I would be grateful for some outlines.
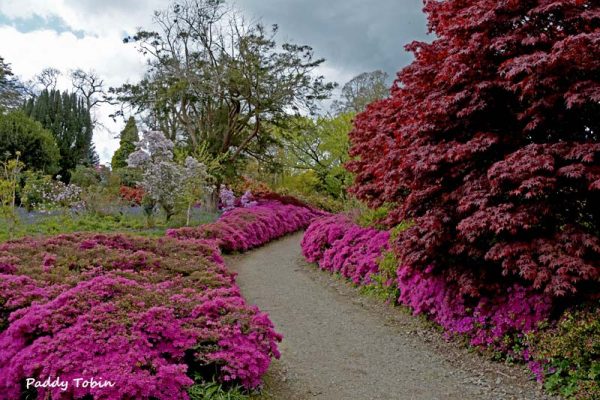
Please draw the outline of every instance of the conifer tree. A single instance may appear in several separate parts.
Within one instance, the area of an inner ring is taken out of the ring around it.
[[[73,93],[43,90],[39,95],[28,100],[24,107],[24,111],[32,118],[40,122],[42,126],[52,132],[59,147],[61,159],[60,164],[60,174],[67,182],[71,171],[78,165],[93,165],[97,159],[92,142],[93,129],[91,116],[83,100]]]
[[[136,149],[135,143],[139,141],[138,129],[134,118],[130,117],[128,120],[126,125],[120,134],[120,147],[116,151],[112,158],[111,165],[113,170],[128,167],[127,160],[130,154],[134,152]]]

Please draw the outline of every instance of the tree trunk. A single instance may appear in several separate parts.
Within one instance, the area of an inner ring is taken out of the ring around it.
[[[218,211],[219,197],[220,188],[221,184],[217,184],[215,190],[209,194],[205,196],[205,200],[203,205],[206,211],[210,213],[215,213]]]
[[[188,226],[190,225],[191,213],[193,201],[188,204],[187,213],[186,222],[186,226]]]

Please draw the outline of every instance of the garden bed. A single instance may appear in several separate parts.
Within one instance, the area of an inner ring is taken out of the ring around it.
[[[186,398],[187,389],[195,383],[216,380],[240,384],[247,388],[257,387],[273,356],[279,357],[276,343],[282,338],[275,331],[267,315],[246,304],[235,284],[234,275],[228,272],[214,242],[194,240],[150,239],[118,235],[98,235],[76,234],[42,239],[26,239],[0,244],[0,299],[2,303],[0,321],[0,392],[7,398],[18,398],[24,391],[21,385],[28,377],[41,381],[50,378],[73,382],[65,392],[59,387],[38,389],[37,398],[44,398],[49,394],[54,398],[92,396],[96,399],[123,398]],[[78,378],[110,380],[115,386],[106,388],[76,387],[74,383]],[[28,395],[35,394],[30,387]]]
[[[290,204],[284,204],[278,201],[270,200],[262,200],[250,207],[239,207],[226,212],[214,223],[202,225],[198,227],[173,229],[167,231],[167,236],[182,239],[215,239],[222,250],[226,252],[239,251],[245,251],[261,245],[290,233],[306,228],[314,218],[325,215],[323,212],[307,207]]]

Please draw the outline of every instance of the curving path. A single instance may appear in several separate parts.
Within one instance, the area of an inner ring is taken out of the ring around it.
[[[409,315],[399,307],[389,307],[376,300],[359,295],[353,287],[305,262],[300,251],[301,233],[297,233],[240,256],[229,257],[226,264],[239,274],[237,280],[245,298],[269,314],[277,329],[285,337],[280,346],[282,359],[274,362],[266,378],[263,398],[287,400],[300,399],[392,399],[396,400],[509,399],[544,399],[535,383],[530,381],[522,367],[512,367],[489,361],[460,347],[455,343],[446,343],[442,336],[420,319]]]

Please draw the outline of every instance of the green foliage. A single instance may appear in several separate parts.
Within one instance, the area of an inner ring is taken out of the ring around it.
[[[14,154],[18,151],[21,153],[21,160],[26,164],[29,169],[42,171],[47,174],[52,174],[57,172],[59,168],[59,161],[60,157],[58,148],[55,140],[51,133],[43,128],[39,123],[31,119],[21,111],[12,111],[6,114],[0,113],[0,159],[4,159],[5,153]]]
[[[244,393],[243,388],[239,387],[240,386],[226,387],[218,382],[214,382],[199,383],[192,386],[188,389],[190,400],[248,400],[249,396]]]
[[[415,222],[411,219],[412,220],[405,220],[400,223],[390,230],[390,240],[394,242],[397,238],[399,234],[412,227],[415,226]]]
[[[370,275],[371,283],[361,288],[361,293],[373,296],[384,301],[388,301],[395,304],[400,294],[396,281],[397,276],[396,272],[399,262],[395,255],[392,251],[385,251],[379,261],[379,273]]]
[[[320,182],[319,178],[314,170],[308,170],[296,174],[284,175],[281,182],[280,187],[291,192],[300,193],[312,193],[316,192]]]
[[[36,218],[34,223],[21,223],[12,232],[12,238],[28,236],[43,236],[77,232],[100,232],[104,233],[117,232],[133,233],[145,236],[163,236],[167,229],[185,226],[185,216],[176,216],[166,223],[161,218],[151,227],[147,227],[146,218],[143,214],[116,213],[109,215],[104,215],[89,213],[78,214],[66,213],[53,215],[43,215]],[[212,213],[202,212],[193,214],[191,225],[198,225],[213,222],[219,215]],[[0,242],[11,238],[11,233],[5,219],[0,216]]]
[[[543,363],[548,360],[545,368],[547,375],[545,381],[546,389],[571,399],[600,399],[600,309],[598,304],[593,307],[565,313],[555,328],[542,333],[536,341],[536,357]]]
[[[52,177],[37,171],[26,171],[23,175],[24,184],[20,192],[21,205],[29,211],[40,208],[47,200],[45,199],[44,194],[50,192],[52,183]]]
[[[21,82],[14,77],[10,64],[6,63],[3,57],[0,56],[0,114],[4,111],[19,107],[22,102],[23,93],[23,88]]]
[[[294,197],[309,205],[319,209],[333,213],[338,213],[344,210],[344,204],[342,200],[333,198],[332,197],[315,192],[306,191],[299,189],[298,191],[284,187],[278,187],[275,191],[280,194]]]
[[[397,272],[400,262],[393,250],[389,250],[384,252],[378,261],[379,270],[378,274],[371,275],[371,283],[361,289],[362,293],[374,296],[382,300],[396,303],[399,296],[400,292],[396,283],[397,277]],[[396,239],[398,234],[407,229],[415,225],[413,221],[404,221],[390,230],[390,244]],[[380,211],[369,214],[362,214],[361,217],[368,215],[363,220],[367,227],[373,227],[373,221],[377,221],[380,216],[384,214],[384,210],[377,209]],[[371,223],[367,222],[371,219]]]
[[[101,177],[97,170],[93,167],[89,167],[82,165],[78,165],[75,169],[71,174],[70,183],[74,184],[84,189],[100,184],[101,180]]]
[[[383,206],[373,209],[362,206],[356,219],[357,224],[363,227],[370,227],[378,229],[386,229],[382,222],[388,215],[392,207],[389,205],[383,205]]]
[[[333,102],[332,107],[337,113],[350,112],[359,113],[365,110],[367,105],[377,100],[382,99],[388,96],[390,91],[387,81],[389,75],[385,72],[380,70],[375,71],[362,73],[353,78],[342,87],[341,99]]]
[[[60,173],[64,180],[69,181],[70,173],[78,165],[93,165],[94,161],[92,158],[93,152],[92,138],[93,134],[93,125],[90,113],[86,106],[85,101],[73,93],[43,90],[39,95],[28,100],[24,107],[25,114],[40,122],[42,126],[50,131],[54,137],[58,146],[60,154]]]
[[[346,187],[352,183],[352,175],[345,170],[343,164],[348,160],[348,134],[352,128],[353,113],[346,113],[333,117],[321,117],[315,120],[308,117],[295,117],[290,119],[283,125],[273,129],[282,149],[277,155],[276,162],[283,166],[282,177],[279,185],[297,192],[310,193],[317,192],[335,199],[346,199]]]
[[[141,170],[135,168],[131,168],[124,168],[113,170],[112,173],[113,177],[119,180],[120,184],[125,186],[132,187],[136,187],[138,183],[142,181],[143,175]]]
[[[236,10],[222,1],[200,0],[174,3],[165,9],[156,11],[154,17],[159,32],[140,31],[124,42],[135,42],[142,54],[148,58],[148,70],[143,80],[136,84],[127,84],[112,90],[118,99],[129,105],[136,111],[149,115],[149,124],[155,129],[160,130],[172,141],[194,149],[204,144],[215,160],[222,155],[226,156],[221,162],[222,175],[231,181],[240,174],[240,166],[249,159],[267,159],[275,142],[269,126],[278,126],[292,112],[298,114],[302,111],[316,112],[319,101],[327,98],[335,85],[325,82],[323,77],[312,73],[325,60],[315,58],[311,46],[276,42],[277,25],[270,29],[261,24],[246,24],[237,15]],[[211,40],[205,40],[199,32],[210,32]]]
[[[127,159],[131,153],[133,153],[136,149],[135,143],[140,140],[135,119],[131,116],[127,121],[126,125],[120,134],[120,145],[112,157],[111,166],[113,170],[124,168],[128,167]]]
[[[17,151],[14,159],[10,159],[0,164],[2,168],[0,176],[0,215],[4,220],[8,235],[11,239],[13,237],[19,221],[18,216],[15,209],[17,192],[19,185],[21,172],[25,165],[19,159],[21,153]]]

